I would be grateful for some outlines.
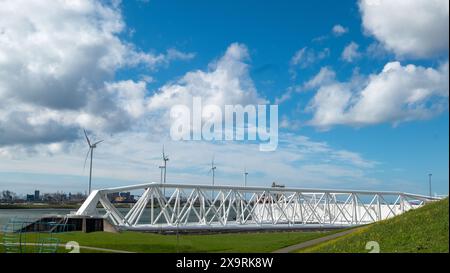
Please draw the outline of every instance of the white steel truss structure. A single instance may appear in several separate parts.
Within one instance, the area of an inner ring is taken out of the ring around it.
[[[348,227],[366,224],[386,219],[400,214],[408,210],[417,208],[428,202],[440,199],[421,195],[398,192],[385,192],[283,188],[242,187],[238,186],[220,186],[149,183],[145,184],[98,190],[93,191],[74,216],[106,217],[118,228],[124,230],[166,231],[182,229],[187,230],[202,229],[207,230],[222,229],[283,229]],[[144,191],[139,199],[127,209],[115,207],[109,199],[110,194],[138,190]]]

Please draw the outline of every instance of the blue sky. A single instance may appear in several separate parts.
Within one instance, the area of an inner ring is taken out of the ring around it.
[[[218,166],[218,182],[225,184],[241,184],[243,167],[249,168],[251,184],[270,185],[273,180],[295,187],[349,188],[399,190],[418,193],[428,193],[428,173],[433,173],[433,191],[439,194],[448,194],[449,135],[448,90],[448,2],[444,1],[342,1],[115,1],[82,0],[78,5],[66,7],[64,3],[52,3],[55,12],[46,17],[45,3],[37,1],[21,11],[9,13],[21,1],[7,1],[0,27],[0,85],[0,177],[0,190],[7,189],[22,193],[38,188],[44,191],[85,191],[88,173],[82,168],[86,149],[82,133],[84,127],[97,138],[107,139],[96,151],[94,165],[94,188],[159,180],[160,149],[164,143],[171,157],[169,164],[169,182],[194,183],[210,183],[207,164],[214,153]],[[261,98],[279,105],[280,129],[280,148],[274,153],[259,153],[254,146],[236,142],[214,143],[192,142],[172,143],[167,137],[166,110],[186,94],[212,98],[219,92],[224,98],[221,104],[232,102],[252,103]],[[220,73],[227,73],[226,81],[217,83],[217,91],[207,89]],[[178,95],[172,102],[163,98],[172,92]],[[233,87],[239,89],[238,95],[226,93]],[[238,85],[228,86],[234,79]],[[33,10],[42,10],[40,16]],[[21,18],[28,18],[26,25]]]

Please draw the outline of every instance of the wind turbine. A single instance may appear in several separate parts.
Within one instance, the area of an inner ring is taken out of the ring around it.
[[[166,183],[166,179],[167,165],[167,161],[169,161],[169,157],[165,153],[164,145],[163,144],[162,156],[163,162],[164,160],[164,164],[165,165],[161,166],[164,170],[163,182],[164,184]]]
[[[211,169],[210,167],[209,173],[212,173],[212,186],[214,186],[215,182],[215,170],[218,168],[215,166],[214,159],[214,155],[211,162]],[[214,190],[212,190],[211,200],[213,201],[214,199]]]
[[[167,161],[169,161],[169,157],[165,153],[164,145],[163,144],[162,154],[162,158],[164,162],[164,165],[159,167],[161,168],[161,173],[163,169],[164,171],[164,175],[161,177],[163,181],[161,182],[165,184],[166,184],[166,180],[167,166]],[[165,198],[165,186],[163,192]]]
[[[244,169],[244,187],[248,186],[247,185],[247,177],[249,173],[247,171],[245,167]],[[244,195],[244,199],[246,200],[247,194],[245,191]]]
[[[248,186],[247,185],[247,177],[249,173],[247,171],[245,167],[244,169],[244,187]]]
[[[211,172],[212,174],[212,186],[214,186],[215,182],[215,171],[217,168],[215,165],[214,159],[214,155],[211,162],[210,174]]]
[[[88,144],[89,148],[88,152],[87,152],[84,164],[84,168],[85,168],[87,159],[89,159],[88,158],[90,154],[90,166],[89,183],[88,194],[92,193],[91,192],[92,171],[93,159],[93,153],[95,148],[97,148],[97,145],[104,141],[104,140],[99,141],[92,144],[87,134],[86,130],[83,130]]]

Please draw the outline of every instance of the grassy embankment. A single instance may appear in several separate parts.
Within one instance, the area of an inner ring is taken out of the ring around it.
[[[310,240],[330,234],[330,232],[278,232],[256,233],[239,233],[204,235],[178,235],[165,235],[146,233],[133,232],[113,233],[99,232],[91,233],[72,232],[55,235],[64,243],[70,241],[76,241],[82,246],[87,246],[135,252],[157,253],[196,252],[234,252],[238,253],[261,252],[269,252],[294,244]],[[81,252],[97,252],[99,251],[85,250],[81,249]],[[66,252],[65,248],[60,248],[60,252]],[[0,252],[4,251],[0,244]]]
[[[79,231],[55,235],[64,243],[70,241],[76,241],[82,246],[87,246],[136,252],[221,252],[270,252],[291,245],[307,241],[330,234],[330,232],[278,232],[202,235],[166,235],[132,232],[124,232],[119,234],[100,232],[86,234]],[[361,228],[353,233],[303,250],[300,252],[328,252],[332,253],[347,252],[353,253],[362,252],[368,252],[365,247],[367,242],[374,241],[379,244],[381,252],[449,252],[449,200],[445,199],[425,206],[419,209],[407,212],[400,216]],[[90,250],[80,249],[84,252],[101,252]],[[66,252],[65,248],[60,248],[61,252]],[[2,246],[0,246],[0,252],[4,252]]]
[[[380,252],[395,253],[412,253],[449,252],[449,198],[441,201],[429,204],[421,208],[407,212],[399,216],[364,227],[354,233],[299,251],[302,252],[337,253],[358,253],[369,252],[366,248],[367,242],[374,241],[378,243],[380,248]]]

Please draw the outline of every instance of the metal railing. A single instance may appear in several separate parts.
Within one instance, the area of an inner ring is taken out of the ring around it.
[[[266,229],[332,227],[346,227],[366,224],[390,218],[439,198],[400,192],[379,191],[339,190],[252,187],[149,183],[145,184],[98,190],[93,191],[77,212],[75,216],[103,216],[110,219],[111,223],[120,229],[135,230],[207,229]],[[131,208],[117,208],[108,198],[109,194],[120,192],[143,190],[142,194],[137,201]],[[98,209],[99,202],[103,209]]]

